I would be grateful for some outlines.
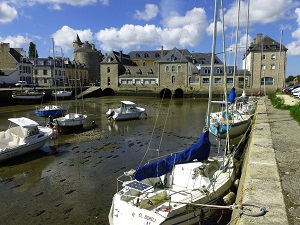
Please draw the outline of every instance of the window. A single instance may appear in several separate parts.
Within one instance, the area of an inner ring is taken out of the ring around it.
[[[205,68],[204,71],[205,74],[208,74],[209,73],[209,69]]]
[[[264,85],[273,85],[273,80],[275,80],[271,77],[265,77],[261,79],[261,84]]]
[[[158,58],[160,57],[159,53],[155,53],[155,57]]]
[[[209,84],[209,78],[203,78],[202,81],[203,84]]]
[[[272,54],[271,56],[271,60],[275,60],[276,58],[275,54]]]
[[[222,72],[220,68],[217,68],[216,71],[217,74],[220,74]]]
[[[172,72],[173,72],[177,71],[175,70],[175,66],[172,66]]]
[[[233,68],[231,67],[229,67],[228,72],[229,74],[233,74]]]
[[[263,69],[264,71],[266,67],[263,63],[261,66],[262,71]]]
[[[108,57],[107,60],[109,62],[113,61],[112,60],[111,57]]]
[[[107,67],[107,73],[110,73],[110,67]]]
[[[149,56],[148,53],[145,53],[144,56],[146,58],[150,57]]]
[[[43,70],[43,75],[47,75],[47,70]]]
[[[175,84],[175,76],[172,76],[172,82],[171,80],[172,84]]]
[[[111,80],[110,82],[110,77],[108,77],[107,80],[107,85],[111,85],[110,84]]]
[[[136,58],[140,58],[140,54],[138,53],[136,53]]]
[[[169,72],[169,66],[166,66],[166,72]]]
[[[266,58],[265,54],[262,55],[262,60],[265,60]]]
[[[215,84],[221,84],[222,81],[221,78],[215,78],[214,81]]]
[[[47,82],[47,79],[45,78],[44,77],[43,81],[46,85]]]
[[[178,72],[182,72],[182,68],[179,64],[178,68]]]
[[[175,61],[177,59],[173,54],[171,57],[171,61]]]
[[[227,78],[227,83],[229,84],[233,84],[233,78]]]
[[[143,65],[144,66],[146,66],[146,62],[144,60]]]
[[[276,69],[275,64],[272,64],[271,66],[271,70],[275,70]]]

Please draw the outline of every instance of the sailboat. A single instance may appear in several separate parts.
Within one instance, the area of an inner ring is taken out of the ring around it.
[[[237,99],[234,86],[235,82],[233,82],[233,87],[230,91],[228,98],[224,101],[213,101],[213,103],[221,104],[222,105],[226,105],[227,111],[223,109],[219,111],[210,114],[210,122],[209,129],[211,133],[215,136],[220,139],[225,139],[229,136],[231,138],[235,138],[242,135],[246,132],[250,125],[252,120],[253,114],[255,109],[253,108],[251,103],[246,103],[244,98]],[[240,1],[238,1],[237,26],[236,35],[235,58],[234,75],[235,77],[236,69],[237,48],[238,38],[239,14],[240,8]],[[227,98],[227,83],[226,60],[226,53],[224,53],[224,94]],[[223,29],[223,40],[225,39],[224,34],[224,26]],[[225,50],[225,41],[223,47]],[[236,79],[233,77],[233,81]]]
[[[56,104],[54,105],[49,104],[43,107],[36,107],[35,112],[36,115],[42,117],[49,117],[54,118],[63,116],[67,112],[67,108],[63,106],[57,105],[57,98],[55,96],[55,102]],[[55,91],[56,89],[56,76],[55,63],[54,44],[54,39],[52,39],[53,41],[53,71],[54,77]]]
[[[70,90],[66,90],[66,83],[64,70],[64,66],[63,53],[61,48],[62,56],[62,66],[63,82],[63,86],[64,86],[63,90],[54,90],[56,91],[52,92],[52,96],[56,98],[57,99],[63,99],[70,98],[71,94],[72,96],[72,91]]]
[[[190,224],[199,223],[216,212],[212,208],[221,202],[223,196],[227,195],[235,179],[235,170],[232,156],[225,154],[221,156],[209,157],[211,145],[208,128],[210,120],[206,119],[206,124],[197,142],[181,152],[174,153],[164,158],[160,158],[156,161],[130,170],[126,172],[121,176],[117,178],[118,189],[113,198],[111,208],[108,216],[110,225],[130,224],[132,225],[149,224],[153,225],[164,224]],[[217,12],[218,0],[215,0],[215,25],[211,67],[214,68],[215,46]],[[207,119],[210,115],[210,107],[212,95],[212,91],[210,87],[208,106]],[[210,78],[212,81],[212,73]]]
[[[57,128],[59,132],[66,133],[73,132],[82,129],[84,124],[87,117],[87,114],[78,112],[78,109],[77,98],[75,99],[76,103],[76,112],[72,113],[69,113],[64,116],[56,118],[53,121],[54,124]],[[78,66],[76,60],[74,60],[75,66],[75,97],[77,94],[77,79],[78,81],[77,76],[78,70],[77,72]]]
[[[42,101],[45,94],[45,92],[43,91],[38,91],[36,90],[36,86],[33,87],[33,90],[29,89],[24,89],[23,85],[21,85],[21,89],[20,91],[16,91],[16,90],[12,92],[12,98],[18,100],[18,103],[21,104],[30,104]],[[23,65],[24,59],[22,56],[20,60]],[[23,69],[22,69],[22,73],[23,73]],[[22,68],[23,68],[23,66],[21,66]]]

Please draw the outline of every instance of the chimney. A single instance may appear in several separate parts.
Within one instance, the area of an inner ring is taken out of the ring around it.
[[[165,57],[164,56],[164,50],[162,45],[161,47],[161,58]]]
[[[262,43],[262,33],[258,33],[260,34],[257,34],[256,39],[256,44],[258,44]]]
[[[120,59],[120,63],[123,64],[123,52],[124,51],[120,50],[119,55]]]

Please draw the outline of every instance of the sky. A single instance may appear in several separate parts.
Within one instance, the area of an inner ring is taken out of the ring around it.
[[[214,0],[0,0],[0,42],[9,43],[11,48],[22,48],[28,53],[30,41],[36,45],[39,57],[53,56],[53,42],[54,44],[54,56],[64,56],[72,59],[73,42],[78,34],[82,42],[88,41],[104,54],[113,50],[127,53],[138,50],[156,50],[161,48],[168,49],[187,49],[191,52],[212,52],[212,41],[214,14]],[[267,35],[288,48],[286,76],[300,75],[300,2],[296,0],[249,0],[240,0],[240,13],[238,13],[238,0],[223,0],[224,24],[227,65],[234,65],[235,46],[237,50],[236,61],[238,68],[242,69],[242,55],[258,33]],[[223,59],[221,9],[219,0],[218,19],[216,46],[216,53],[220,53],[219,58]],[[249,4],[249,21],[247,15]]]

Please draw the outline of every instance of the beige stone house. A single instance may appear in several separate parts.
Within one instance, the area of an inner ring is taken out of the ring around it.
[[[23,81],[27,81],[27,83],[32,83],[32,63],[26,58],[25,51],[21,48],[10,48],[10,44],[8,43],[1,43],[0,46],[0,68],[4,75],[0,76],[0,83],[3,84],[1,83],[13,84],[20,80]]]

